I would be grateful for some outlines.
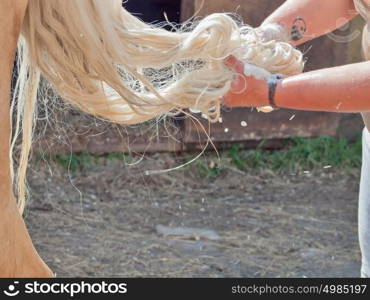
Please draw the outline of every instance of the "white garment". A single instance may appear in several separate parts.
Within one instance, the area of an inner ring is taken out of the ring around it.
[[[365,128],[363,133],[362,142],[362,165],[360,189],[360,196],[358,210],[358,231],[362,256],[362,260],[361,277],[370,277],[370,135],[369,131]],[[366,60],[370,60],[370,6],[362,0],[354,0],[356,8],[363,18],[366,20],[367,24],[364,29],[362,37],[362,49],[363,55]],[[366,127],[370,130],[370,113],[364,113],[363,115]]]
[[[362,262],[361,277],[370,277],[370,135],[369,131],[365,128],[363,134],[363,157],[361,177],[359,202],[358,215],[358,225],[360,246],[362,255]],[[354,0],[356,8],[361,15],[367,22],[367,24],[364,29],[363,36],[363,55],[365,59],[370,60],[370,5],[361,0]],[[364,113],[363,115],[365,124],[369,130],[370,128],[370,113]]]
[[[370,60],[370,5],[366,3],[362,0],[354,0],[355,5],[357,10],[366,21],[367,23],[363,31],[362,42],[362,50],[364,59],[369,60]],[[370,131],[370,113],[362,113],[363,116],[365,124]]]
[[[363,132],[363,157],[361,178],[360,191],[358,214],[359,218],[358,225],[359,234],[359,238],[362,255],[362,262],[361,277],[370,277],[370,132],[365,128]]]

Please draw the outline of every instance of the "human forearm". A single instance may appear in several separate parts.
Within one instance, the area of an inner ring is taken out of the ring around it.
[[[298,45],[332,31],[341,26],[353,18],[356,14],[353,0],[288,0],[275,11],[262,23],[261,27],[275,23],[280,24],[288,35],[288,37],[294,45]]]
[[[287,78],[281,81],[278,85],[275,97],[276,105],[280,107],[303,110],[342,112],[363,112],[370,111],[370,61],[361,63],[326,69],[306,73]]]

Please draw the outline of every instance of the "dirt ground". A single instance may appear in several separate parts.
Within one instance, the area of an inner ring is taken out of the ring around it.
[[[147,156],[136,165],[130,166],[117,159],[101,158],[86,170],[73,173],[54,163],[40,162],[31,166],[30,173],[31,202],[26,219],[36,246],[45,260],[60,277],[227,277],[359,277],[360,257],[357,236],[357,218],[358,171],[353,174],[331,169],[280,176],[265,172],[244,173],[231,167],[225,167],[217,178],[207,179],[200,177],[196,168],[188,167],[169,173],[146,176],[144,170],[159,170],[177,166],[184,159],[174,154],[156,154]],[[185,231],[176,235],[162,236],[156,229],[158,225]],[[214,159],[214,154],[206,154],[208,161]],[[193,228],[212,230],[204,233]]]

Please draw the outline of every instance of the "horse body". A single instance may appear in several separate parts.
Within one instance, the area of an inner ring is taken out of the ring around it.
[[[2,28],[0,32],[0,95],[0,141],[0,183],[0,277],[51,277],[53,274],[40,258],[35,249],[32,243],[23,220],[17,207],[15,199],[13,195],[10,168],[9,154],[11,129],[10,124],[10,95],[11,77],[15,53],[20,30],[25,11],[27,6],[28,0],[0,0],[0,27]]]

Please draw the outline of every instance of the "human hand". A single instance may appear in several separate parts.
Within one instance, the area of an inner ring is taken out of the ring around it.
[[[225,64],[230,68],[236,72],[236,77],[232,85],[230,90],[224,97],[224,105],[231,107],[264,107],[269,105],[268,84],[267,80],[270,75],[266,70],[260,69],[260,76],[255,77],[246,75],[244,63],[240,61],[233,56],[229,56],[225,61]]]

